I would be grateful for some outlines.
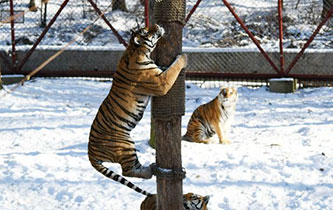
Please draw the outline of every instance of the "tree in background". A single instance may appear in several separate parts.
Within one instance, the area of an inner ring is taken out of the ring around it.
[[[125,0],[112,0],[112,10],[115,11],[113,10],[118,10],[126,12],[128,11],[127,9]]]
[[[328,12],[333,5],[333,0],[323,0],[323,4],[322,15],[321,14],[322,18],[325,18]]]
[[[37,9],[36,5],[35,0],[30,0],[29,3],[29,5],[28,6],[30,11],[36,12],[37,10]]]

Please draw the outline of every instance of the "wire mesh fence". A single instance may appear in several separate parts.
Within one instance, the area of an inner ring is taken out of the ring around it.
[[[98,15],[88,0],[70,0],[57,18],[57,19],[39,45],[64,45],[70,41],[86,27],[94,21]],[[35,0],[36,9],[32,11],[28,10],[30,0],[14,0],[14,15],[23,12],[23,15],[15,19],[15,41],[17,45],[30,45],[34,43],[42,32],[44,28],[56,14],[63,2],[64,1],[49,1],[43,4],[44,0]],[[142,24],[144,12],[144,8],[140,0],[135,1],[107,0],[92,0],[102,12],[105,12],[105,17],[126,41],[129,37],[130,33],[129,31],[137,25],[137,18]],[[91,46],[104,46],[118,44],[119,42],[106,23],[100,18],[93,26],[90,30],[85,33],[81,40],[75,43],[76,45]],[[0,1],[1,20],[0,35],[1,40],[0,45],[11,45],[11,26],[8,20],[10,13],[10,1]],[[121,2],[126,3],[122,6]]]
[[[218,52],[210,54],[198,52],[190,65],[195,66],[197,71],[205,73],[213,70],[217,73],[247,73],[276,74],[260,54],[255,57],[242,52],[236,53],[240,48],[256,48],[256,47],[224,4],[222,0],[203,0],[184,27],[183,38],[183,46],[198,48],[235,48],[230,51]],[[129,38],[131,29],[137,27],[138,21],[143,27],[144,23],[144,0],[70,0],[59,15],[54,23],[42,39],[39,45],[64,46],[69,42],[89,25],[94,24],[74,45],[81,46],[109,46],[120,45],[119,40],[110,27],[102,18],[94,22],[98,15],[91,3],[92,1],[102,11],[107,19],[126,42]],[[278,34],[279,29],[278,16],[278,0],[259,0],[255,1],[233,0],[227,0],[265,50],[269,50],[273,61],[278,65],[280,55],[271,53],[273,51],[278,52],[279,47]],[[283,46],[287,49],[300,49],[313,32],[323,17],[323,0],[283,0]],[[22,14],[15,19],[14,24],[16,46],[31,46],[39,37],[47,25],[56,14],[65,0],[58,1],[36,0],[12,0],[14,14]],[[8,19],[10,15],[10,0],[0,0],[0,46],[8,46],[12,45],[11,25]],[[309,47],[313,49],[333,49],[333,32],[331,24],[327,22]],[[332,65],[325,62],[321,65],[317,65],[320,69],[320,74],[326,74],[332,76]],[[186,15],[199,0],[186,0]],[[302,74],[304,65],[296,65],[295,72]],[[261,60],[250,67],[247,61],[254,59]],[[291,63],[292,57],[286,57],[286,64]],[[195,80],[208,80],[208,77],[202,78],[196,76]],[[37,8],[30,9],[32,1]],[[241,55],[248,55],[248,57],[233,57]],[[210,81],[218,78],[210,77]],[[260,83],[252,82],[255,86]],[[265,80],[259,84],[266,84]],[[309,72],[313,74],[318,72]]]
[[[196,47],[256,47],[244,31],[226,7],[221,0],[200,1],[201,2],[185,27],[184,44]],[[278,0],[264,0],[252,1],[230,0],[228,1],[238,15],[240,17],[264,48],[274,48],[278,49],[279,26],[278,21]],[[284,48],[301,48],[313,32],[322,18],[323,0],[283,0]],[[318,49],[319,48],[333,48],[333,43],[332,39],[333,35],[332,28],[329,24],[326,24],[316,38],[310,48]],[[187,5],[188,12],[195,4],[197,0],[188,0]]]
[[[203,47],[255,47],[252,43],[221,0],[203,0],[200,4],[184,28],[184,46]],[[286,48],[300,48],[311,34],[321,19],[323,7],[323,0],[283,0],[284,44]],[[277,0],[264,0],[252,1],[230,0],[228,1],[251,31],[264,47],[278,48],[278,25]],[[22,16],[15,19],[15,31],[17,44],[26,45],[32,44],[42,32],[45,26],[56,13],[63,1],[29,0],[13,0],[14,6],[14,14],[25,12]],[[97,15],[88,0],[70,0],[47,35],[42,41],[41,45],[61,45],[67,42],[95,19]],[[129,37],[129,31],[137,25],[137,19],[143,24],[144,16],[144,0],[91,0],[103,11],[107,9],[105,16],[126,41]],[[103,20],[98,20],[77,45],[86,45],[101,46],[117,44],[118,41]],[[2,24],[0,28],[1,45],[7,45],[11,44],[10,25],[7,20],[10,15],[10,0],[0,0],[0,16]],[[310,47],[314,48],[333,47],[333,35],[332,28],[326,25]],[[187,0],[187,15],[198,0]],[[27,10],[32,1],[37,8],[32,11]]]

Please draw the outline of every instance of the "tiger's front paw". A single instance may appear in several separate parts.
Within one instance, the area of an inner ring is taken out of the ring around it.
[[[182,68],[185,68],[187,66],[188,60],[188,56],[186,54],[182,54],[177,56],[177,61],[178,61],[182,64]]]

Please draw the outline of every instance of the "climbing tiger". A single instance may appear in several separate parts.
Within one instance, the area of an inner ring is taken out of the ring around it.
[[[89,160],[95,169],[107,177],[126,185],[131,188],[145,195],[150,195],[149,193],[135,186],[119,175],[104,166],[102,162],[109,162],[121,164],[123,176],[144,178],[148,179],[152,177],[152,171],[150,166],[142,166],[139,161],[136,153],[135,144],[130,135],[131,129],[132,131],[141,119],[151,96],[157,96],[165,95],[173,85],[181,70],[187,66],[187,56],[183,54],[178,56],[176,59],[166,71],[161,71],[150,57],[151,53],[154,49],[158,41],[164,35],[164,29],[157,25],[148,28],[144,28],[133,31],[127,48],[117,65],[117,69],[113,77],[113,82],[109,93],[102,103],[92,124],[89,138],[88,151]]]
[[[193,142],[202,143],[214,143],[213,137],[216,133],[220,144],[229,144],[230,142],[226,137],[229,127],[230,129],[231,122],[234,116],[236,107],[236,103],[238,99],[237,88],[221,88],[219,94],[211,101],[205,104],[199,106],[193,113],[189,121],[187,126],[187,130],[186,134],[182,138],[182,140]]]
[[[209,201],[210,196],[201,196],[196,194],[190,193],[188,193],[183,195],[183,210],[208,210],[207,206]],[[157,197],[155,193],[154,195],[145,198],[145,200],[141,203],[140,210],[157,210]]]

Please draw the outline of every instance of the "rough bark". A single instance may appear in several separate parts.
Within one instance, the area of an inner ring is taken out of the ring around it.
[[[156,150],[156,163],[158,167],[166,169],[180,170],[182,168],[181,153],[181,117],[184,113],[185,94],[184,71],[182,71],[174,85],[166,96],[158,97],[153,97],[152,104],[152,133],[155,138]],[[174,21],[166,15],[166,19],[159,17],[157,19],[157,11],[165,11],[163,15],[175,13],[167,10],[181,7],[185,8],[185,0],[165,0],[160,3],[155,3],[154,11],[156,12],[155,17],[155,22],[165,29],[165,34],[163,38],[161,38],[155,51],[155,60],[158,66],[170,66],[175,59],[177,55],[181,54],[182,48],[182,30],[183,26],[181,21],[176,20]],[[158,210],[183,210],[182,197],[182,179],[179,178],[171,179],[157,175],[157,192]],[[164,113],[154,112],[162,107]],[[177,16],[177,18],[182,17],[186,14],[181,14]]]

